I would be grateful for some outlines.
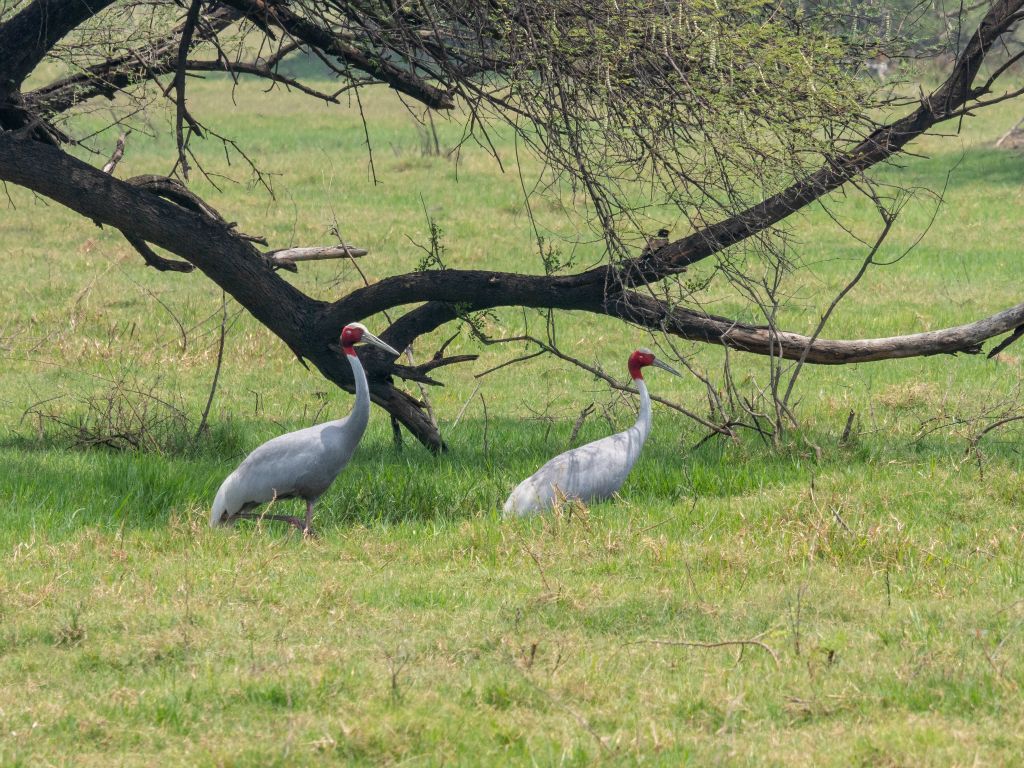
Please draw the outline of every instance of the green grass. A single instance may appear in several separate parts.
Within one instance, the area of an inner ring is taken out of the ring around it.
[[[1014,764],[1023,752],[1024,616],[1020,432],[1011,424],[964,452],[986,406],[1017,398],[1022,363],[1013,348],[998,360],[946,357],[805,370],[797,389],[801,428],[772,450],[754,436],[697,444],[704,432],[666,409],[657,409],[653,436],[619,500],[536,520],[503,523],[496,512],[513,484],[567,444],[576,416],[591,401],[599,406],[580,434],[591,439],[631,421],[630,407],[585,374],[545,359],[477,379],[472,376],[518,353],[460,337],[450,351],[481,353],[478,363],[444,370],[431,398],[452,451],[437,458],[412,445],[395,450],[386,418],[376,411],[358,456],[318,507],[319,540],[309,542],[270,524],[210,532],[204,523],[212,493],[245,452],[272,435],[347,411],[350,399],[298,365],[275,338],[244,314],[232,322],[209,434],[196,442],[182,429],[143,452],[74,449],[39,411],[75,420],[115,382],[156,395],[183,411],[193,429],[206,402],[216,351],[221,293],[201,275],[156,274],[115,234],[13,188],[0,231],[9,299],[0,310],[0,557],[0,765],[618,764],[907,766]],[[370,185],[358,113],[245,88],[234,108],[213,83],[195,83],[192,109],[275,171],[276,201],[245,184],[195,188],[244,231],[265,234],[274,246],[328,242],[331,224],[371,252],[361,263],[371,279],[414,268],[421,255],[407,240],[426,241],[424,204],[445,230],[449,266],[540,271],[516,178],[470,146],[459,162],[422,156],[413,122],[393,98],[379,91],[367,99],[379,186]],[[947,201],[921,245],[897,265],[872,270],[825,331],[832,338],[889,335],[967,322],[1020,301],[1015,281],[1024,158],[986,149],[1017,118],[1012,103],[966,123],[960,137],[921,140],[904,168],[884,171],[888,181],[943,189]],[[864,254],[817,209],[797,223],[795,237],[812,273],[792,278],[785,327],[806,333]],[[563,348],[621,374],[627,350],[649,342],[644,333],[571,312],[559,317]],[[167,171],[173,155],[163,115],[156,119],[157,140],[133,133],[119,175]],[[361,284],[351,267],[321,262],[286,278],[325,300]],[[906,210],[882,257],[897,257],[927,226],[935,206],[923,195]],[[703,413],[708,407],[695,383],[653,372],[650,388]],[[865,238],[878,230],[869,206],[854,199],[833,202]],[[735,375],[746,389],[766,381],[765,361],[731,355]],[[723,314],[739,307],[726,287],[715,282],[700,299]],[[692,346],[692,363],[719,378],[723,352]],[[206,146],[209,168],[245,179],[245,169]],[[768,646],[693,647],[649,641],[714,642],[754,638]],[[572,232],[552,205],[536,211],[550,228]],[[492,331],[516,330],[519,313],[491,319]],[[850,409],[858,414],[850,441],[839,441]],[[461,129],[442,122],[442,143],[454,145]],[[424,357],[445,337],[440,333],[417,346]],[[580,263],[600,254],[580,245]]]

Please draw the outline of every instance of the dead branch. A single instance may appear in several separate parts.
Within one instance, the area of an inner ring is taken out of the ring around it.
[[[282,266],[293,265],[297,262],[304,261],[325,260],[343,258],[354,258],[368,255],[368,250],[345,244],[331,246],[313,246],[288,248],[271,251],[265,254],[271,262]]]
[[[991,431],[1011,423],[1024,420],[1024,415],[1020,414],[1016,414],[999,419],[987,426],[970,438],[968,447],[966,451],[968,454],[975,449],[982,438]]]
[[[575,446],[578,435],[586,419],[594,410],[594,403],[590,403],[582,409],[575,422],[569,438],[567,447],[571,448]]]
[[[856,415],[855,411],[851,409],[848,416],[843,430],[839,440],[840,445],[845,445],[849,441],[854,421]]]

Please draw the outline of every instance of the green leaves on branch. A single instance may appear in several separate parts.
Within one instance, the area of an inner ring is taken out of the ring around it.
[[[757,0],[699,0],[677,3],[618,0],[529,2],[494,3],[490,23],[499,30],[496,52],[506,79],[496,91],[505,103],[531,119],[521,136],[539,152],[551,176],[583,190],[590,201],[592,220],[616,248],[614,232],[636,228],[648,207],[697,210],[705,221],[725,217],[780,189],[865,132],[877,85],[862,75],[864,58],[879,51],[885,26],[870,36],[862,23],[854,36],[835,7],[826,11]]]

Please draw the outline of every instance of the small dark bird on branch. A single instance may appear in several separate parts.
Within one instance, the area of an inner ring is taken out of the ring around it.
[[[642,250],[641,257],[645,258],[650,256],[654,253],[668,244],[669,233],[669,229],[661,228],[654,237],[649,237],[646,244]]]

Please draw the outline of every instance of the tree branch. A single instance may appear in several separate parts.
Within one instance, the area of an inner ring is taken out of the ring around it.
[[[0,51],[4,52],[0,59],[0,108],[6,91],[17,92],[24,80],[38,65],[55,44],[71,31],[112,4],[113,0],[34,0],[19,13],[0,25]],[[8,128],[19,127],[3,124]]]
[[[415,75],[410,70],[399,67],[389,61],[383,51],[366,51],[348,42],[334,32],[294,13],[286,6],[280,3],[264,0],[222,0],[225,4],[238,10],[249,18],[262,24],[270,23],[276,25],[293,37],[319,49],[326,54],[340,58],[348,64],[388,84],[394,89],[411,97],[434,109],[449,109],[453,107],[453,102],[448,94]]]
[[[846,153],[835,158],[818,170],[779,193],[729,218],[662,247],[648,257],[625,262],[609,277],[628,286],[656,282],[772,226],[806,205],[837,189],[869,168],[894,156],[910,142],[938,124],[959,115],[962,108],[985,93],[991,83],[982,88],[971,88],[990,47],[1016,22],[1015,14],[1024,7],[1024,0],[999,0],[986,14],[945,81],[934,91],[922,99],[919,107],[908,115],[878,129]],[[610,269],[602,266],[596,271],[604,272]]]
[[[174,80],[176,116],[175,121],[175,131],[178,154],[178,163],[183,177],[188,180],[190,168],[186,156],[186,145],[187,141],[183,131],[184,124],[188,115],[185,100],[186,65],[188,54],[192,44],[193,35],[198,22],[203,0],[192,0],[183,25],[178,46],[176,67]],[[191,131],[196,129],[194,120],[188,120]]]
[[[31,112],[48,116],[59,114],[84,101],[99,96],[109,98],[141,79],[151,79],[174,71],[177,56],[185,26],[184,22],[167,35],[142,48],[130,51],[24,94],[25,107]],[[208,41],[240,18],[237,11],[219,6],[204,13],[197,30],[199,34],[190,42],[189,51]]]

